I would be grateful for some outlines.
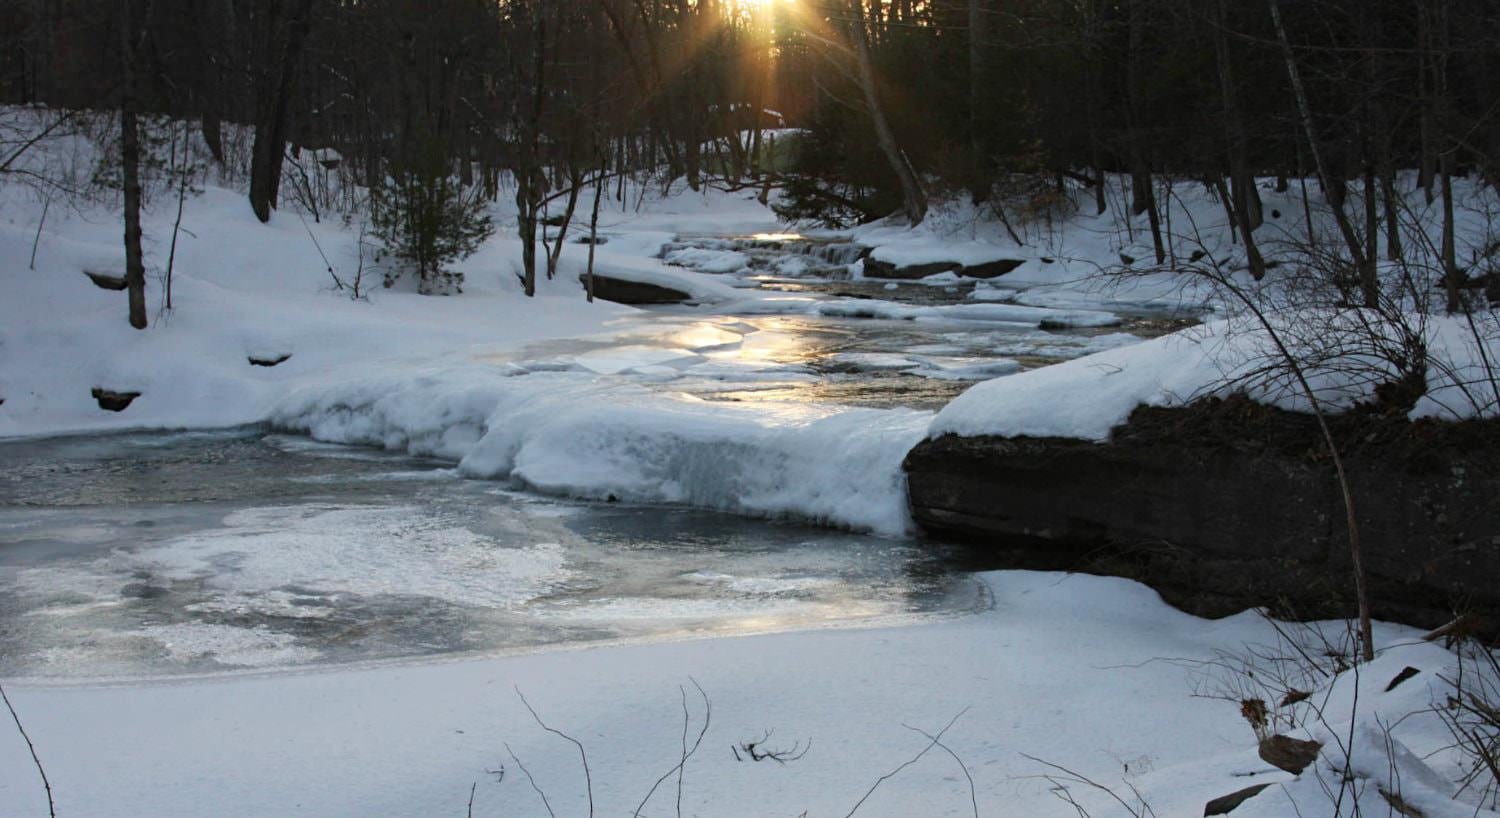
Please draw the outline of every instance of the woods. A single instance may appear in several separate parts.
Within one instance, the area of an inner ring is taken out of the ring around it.
[[[252,127],[249,205],[263,222],[280,203],[285,157],[309,148],[336,149],[352,178],[373,189],[417,152],[439,157],[460,186],[478,186],[493,200],[505,185],[521,209],[520,234],[534,235],[536,215],[607,175],[623,200],[625,175],[729,186],[774,182],[791,190],[785,213],[842,224],[904,211],[914,223],[923,219],[928,191],[966,190],[974,201],[1017,207],[1016,195],[1037,196],[1037,180],[1130,175],[1132,211],[1148,215],[1159,262],[1165,259],[1154,179],[1195,179],[1227,190],[1226,207],[1249,248],[1263,218],[1253,179],[1317,176],[1357,267],[1371,263],[1349,220],[1385,216],[1390,254],[1399,253],[1391,195],[1399,169],[1414,168],[1428,197],[1440,197],[1454,173],[1495,177],[1500,124],[1490,107],[1500,19],[1488,5],[1434,0],[1304,0],[1300,2],[973,0],[509,0],[504,2],[128,0],[101,5],[70,0],[27,0],[2,12],[11,45],[0,59],[0,95],[5,102],[140,110],[199,120],[204,141],[221,160],[224,122]],[[1370,213],[1344,215],[1345,192],[1353,184],[1369,191]],[[780,138],[788,161],[766,156],[770,126],[799,129]],[[1096,207],[1109,206],[1096,185]]]
[[[1163,0],[1028,0],[505,0],[336,2],[332,0],[122,0],[100,6],[75,0],[31,0],[6,8],[0,102],[119,112],[118,157],[132,326],[145,326],[138,118],[156,115],[198,123],[198,135],[225,174],[242,178],[254,217],[266,223],[289,196],[299,214],[360,220],[425,293],[457,292],[462,277],[446,268],[492,234],[490,210],[514,205],[524,293],[556,274],[579,204],[595,191],[624,208],[679,181],[692,189],[757,190],[782,218],[845,226],[897,214],[918,226],[932,203],[967,198],[1025,245],[1014,224],[1067,216],[1088,197],[1099,215],[1113,209],[1156,266],[1173,268],[1200,249],[1171,224],[1171,202],[1181,185],[1201,186],[1218,200],[1250,275],[1259,282],[1268,268],[1266,225],[1261,184],[1285,193],[1294,179],[1315,181],[1318,191],[1304,200],[1305,251],[1320,254],[1341,297],[1375,309],[1382,301],[1379,265],[1429,256],[1403,194],[1414,186],[1441,209],[1431,256],[1440,267],[1446,312],[1463,312],[1468,294],[1487,285],[1494,246],[1458,246],[1453,178],[1489,186],[1499,171],[1500,123],[1491,102],[1500,17],[1485,5],[1438,0]],[[1128,179],[1115,203],[1108,193],[1111,178]],[[1335,229],[1317,234],[1312,211]]]

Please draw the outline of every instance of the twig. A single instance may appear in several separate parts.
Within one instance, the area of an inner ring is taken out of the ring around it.
[[[172,285],[176,246],[182,220],[189,171],[188,167],[190,138],[185,124],[184,135],[183,163],[178,169],[179,175],[179,192],[176,217],[170,245],[168,263],[165,278],[165,310],[172,310]]]
[[[53,798],[52,790],[44,768],[38,756],[34,745],[23,725],[14,707],[5,692],[3,686],[0,686],[0,698],[4,703],[13,719],[18,731],[27,745],[34,764],[42,780],[46,793],[50,818],[56,818],[55,804]]]
[[[51,198],[51,194],[49,190],[44,206],[44,209],[38,225],[30,255],[29,269],[35,271],[35,260],[40,238],[50,206]]]
[[[939,731],[933,736],[924,748],[910,759],[878,778],[866,792],[854,805],[844,818],[851,818],[880,785],[916,763],[935,747],[940,744],[942,738],[969,709],[966,707],[958,713]]]
[[[1059,780],[1051,775],[1041,776],[1063,790],[1067,790],[1066,784],[1060,782],[1082,784],[1105,793],[1127,810],[1130,814],[1139,818],[1146,816],[1155,816],[1154,810],[1139,797],[1139,793],[1132,788],[1141,804],[1141,809],[1134,808],[1112,789],[1067,768],[1028,754],[1022,753],[1023,757],[1064,774],[1067,778]]]
[[[537,783],[525,765],[513,751],[508,744],[504,745],[508,754],[526,777],[532,788],[538,795],[541,799],[550,818],[557,818],[552,808],[545,792]]]
[[[687,743],[689,713],[687,707],[685,689],[679,687],[682,698],[683,716],[682,753],[678,764],[664,773],[652,786],[633,813],[633,818],[638,818],[648,802],[660,785],[675,773],[678,775],[677,806],[677,815],[681,816],[682,776],[687,762],[697,751],[702,743],[711,722],[711,701],[696,680],[688,677],[704,702],[704,720],[696,739],[690,747]]]
[[[334,279],[340,290],[344,288],[343,282],[338,277],[334,270],[333,266],[322,249],[310,227],[299,212],[298,217],[308,234],[323,261],[328,272]]]
[[[473,814],[473,807],[475,792],[477,789],[477,780],[471,786],[471,791],[468,799],[467,812],[467,818],[472,818]]]
[[[534,708],[529,703],[520,689],[516,687],[515,692],[536,722],[541,728],[573,744],[579,751],[586,781],[586,786],[589,808],[588,812],[589,818],[594,818],[594,798],[592,788],[591,772],[583,744],[573,737],[561,731],[546,724]]]
[[[969,770],[960,757],[949,747],[938,738],[920,728],[903,724],[906,728],[922,735],[935,743],[937,747],[945,751],[957,763],[967,779],[974,818],[978,818],[979,814],[977,799],[976,785]]]

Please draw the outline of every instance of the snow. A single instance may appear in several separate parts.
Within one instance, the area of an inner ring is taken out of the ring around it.
[[[159,317],[150,332],[127,327],[123,294],[96,289],[79,271],[102,257],[119,269],[118,233],[109,223],[53,209],[38,250],[36,271],[9,264],[0,274],[9,296],[0,302],[0,436],[139,427],[211,427],[262,420],[279,394],[360,361],[428,355],[480,344],[584,335],[603,331],[608,322],[634,312],[618,305],[579,299],[577,280],[544,282],[539,299],[521,299],[508,262],[520,245],[504,238],[493,238],[480,253],[459,266],[466,274],[465,295],[440,299],[379,288],[369,273],[365,285],[375,288],[368,303],[353,301],[330,291],[332,283],[303,225],[291,214],[281,214],[268,226],[256,222],[239,194],[211,187],[188,209],[175,263],[172,315]],[[0,258],[28,259],[36,216],[11,208],[13,222],[0,222]],[[347,277],[357,264],[352,236],[334,227],[309,225],[338,270]],[[101,413],[89,393],[93,387],[143,392],[127,414]],[[171,237],[167,213],[149,216],[145,229],[156,243]],[[250,366],[247,356],[291,354],[291,359],[274,368]],[[161,287],[154,279],[147,288],[151,311],[157,317]]]
[[[1138,406],[1180,406],[1202,397],[1242,389],[1258,401],[1295,411],[1312,411],[1307,397],[1288,377],[1266,380],[1249,376],[1267,361],[1279,361],[1280,353],[1266,330],[1223,319],[1139,344],[1112,349],[1010,377],[983,382],[965,392],[938,412],[928,435],[1065,437],[1101,441]],[[1426,329],[1431,356],[1453,362],[1428,374],[1428,392],[1418,402],[1410,416],[1459,419],[1496,411],[1497,392],[1484,374],[1483,359],[1496,360],[1500,343],[1490,337],[1482,353],[1468,323],[1461,317],[1429,318]],[[1335,362],[1331,369],[1307,364],[1307,379],[1326,410],[1341,411],[1373,397],[1374,383],[1340,368],[1348,362]],[[1332,326],[1332,322],[1352,320],[1346,316],[1308,314],[1272,316],[1273,326]]]
[[[737,272],[747,267],[749,259],[745,254],[730,250],[714,250],[690,247],[671,251],[664,257],[667,263],[690,268],[706,273],[721,274]]]
[[[305,388],[289,396],[271,415],[273,424],[327,441],[373,445],[454,460],[466,476],[517,479],[534,490],[585,498],[685,504],[760,516],[788,516],[895,536],[908,530],[902,457],[924,434],[932,413],[769,402],[749,406],[707,401],[580,373],[539,373],[514,378],[492,367],[459,364],[440,369],[429,364],[398,373],[387,368]],[[615,350],[611,367],[631,367],[655,357],[631,359]]]
[[[929,435],[1069,437],[1100,441],[1107,440],[1111,429],[1123,422],[1138,405],[1177,405],[1193,399],[1205,384],[1222,382],[1226,373],[1216,361],[1214,345],[1180,333],[1003,378],[986,381],[971,388],[941,410],[929,428]]]
[[[703,720],[692,682],[702,686],[713,708],[702,750],[687,763],[682,789],[684,815],[738,815],[747,802],[769,815],[845,815],[877,780],[920,752],[928,741],[903,725],[934,732],[958,716],[944,740],[972,776],[980,814],[1060,815],[1042,760],[1067,767],[1130,798],[1134,786],[1158,815],[1200,814],[1205,801],[1260,781],[1274,786],[1236,811],[1254,817],[1298,814],[1285,799],[1295,797],[1302,814],[1328,814],[1315,771],[1296,779],[1261,762],[1237,702],[1194,695],[1209,682],[1203,663],[1250,644],[1276,644],[1271,625],[1251,614],[1210,622],[1176,612],[1144,587],[1120,579],[1015,571],[984,574],[994,605],[979,615],[901,625],[615,646],[473,659],[176,681],[54,686],[12,685],[8,691],[38,748],[64,816],[201,815],[204,803],[231,805],[236,816],[463,814],[473,784],[475,816],[547,814],[510,752],[520,759],[560,815],[586,813],[584,778],[576,748],[539,728],[517,695],[518,690],[546,722],[585,744],[597,815],[632,813],[655,781],[679,759],[685,686],[693,736]],[[1354,754],[1367,814],[1386,814],[1369,790],[1392,774],[1375,723],[1390,724],[1402,794],[1432,815],[1495,816],[1451,799],[1460,767],[1433,712],[1452,653],[1414,639],[1408,628],[1377,626],[1381,657],[1358,672],[1359,706],[1352,706],[1352,671],[1319,694],[1330,737],[1356,734]],[[972,815],[968,785],[954,758],[935,750],[880,785],[858,813],[871,816]],[[18,815],[45,814],[45,802],[24,745],[9,731],[0,736],[0,792]],[[802,760],[781,764],[736,759],[728,746],[759,739],[770,731],[769,747],[812,744]],[[1096,817],[1125,814],[1107,795],[1079,785],[1071,792]],[[675,780],[646,806],[645,815],[675,815]],[[183,632],[185,651],[217,645],[215,634]],[[1407,664],[1423,673],[1387,694],[1385,684]],[[1342,763],[1334,749],[1317,769]]]

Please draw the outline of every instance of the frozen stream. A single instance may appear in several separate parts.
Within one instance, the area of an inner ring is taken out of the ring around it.
[[[772,631],[963,612],[983,604],[978,584],[966,578],[955,554],[930,546],[684,509],[561,501],[513,491],[503,483],[462,479],[442,463],[249,430],[231,432],[127,434],[0,443],[0,676],[61,680],[167,676],[528,649],[611,640]]]
[[[848,276],[859,249],[811,242],[703,239],[675,243],[665,258],[759,296],[715,305],[662,307],[634,315],[605,336],[491,349],[341,372],[284,400],[272,422],[332,442],[382,445],[395,451],[347,447],[253,429],[204,433],[141,433],[0,442],[0,676],[59,681],[211,674],[533,649],[604,641],[772,631],[960,613],[986,603],[960,552],[936,545],[684,508],[690,506],[812,520],[894,535],[906,529],[901,457],[924,433],[931,413],[974,382],[1119,346],[1175,326],[1161,311],[1039,309],[1016,300],[1024,292],[943,280],[895,285]]]

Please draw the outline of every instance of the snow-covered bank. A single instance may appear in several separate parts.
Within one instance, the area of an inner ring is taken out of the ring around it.
[[[629,814],[679,758],[683,711],[677,686],[687,686],[692,738],[703,718],[688,679],[701,683],[713,706],[703,748],[688,762],[682,788],[683,815],[731,816],[752,802],[760,815],[845,815],[877,780],[920,752],[928,741],[905,725],[934,732],[962,712],[944,740],[972,776],[980,815],[1073,815],[1056,797],[1039,759],[1066,766],[1131,798],[1132,785],[1159,815],[1199,815],[1206,801],[1256,782],[1274,785],[1235,814],[1278,816],[1297,814],[1285,797],[1295,796],[1302,815],[1328,814],[1329,805],[1312,770],[1296,781],[1256,758],[1256,738],[1234,702],[1212,698],[1213,667],[1195,664],[1279,641],[1269,624],[1251,614],[1210,622],[1172,611],[1147,589],[1120,579],[1009,571],[985,575],[996,604],[978,616],[897,628],[826,631],[606,648],[421,665],[109,687],[20,687],[9,691],[48,770],[61,815],[200,816],[207,805],[242,816],[463,814],[474,782],[474,815],[544,815],[548,812],[509,751],[522,761],[559,815],[587,811],[585,783],[576,748],[539,728],[514,692],[520,689],[549,725],[575,736],[586,746],[597,814]],[[1380,626],[1376,636],[1385,649],[1374,664],[1342,674],[1322,708],[1333,735],[1384,722],[1401,751],[1396,767],[1369,764],[1367,743],[1359,744],[1358,787],[1366,814],[1386,814],[1375,788],[1395,776],[1430,815],[1494,816],[1450,798],[1461,770],[1446,732],[1428,707],[1445,693],[1439,677],[1453,655],[1399,627]],[[880,785],[857,813],[866,816],[972,816],[968,783],[954,758],[935,750]],[[24,745],[9,731],[0,736],[0,794],[17,815],[45,814],[46,806]],[[812,745],[803,758],[783,765],[731,753],[731,747],[769,734],[762,750]],[[1108,795],[1077,785],[1071,792],[1097,818],[1126,814]],[[675,780],[656,793],[642,815],[675,815]],[[1391,692],[1383,689],[1408,664],[1422,672]]]
[[[928,435],[1065,437],[1102,441],[1139,406],[1181,406],[1203,397],[1245,388],[1258,401],[1297,411],[1312,410],[1306,397],[1289,375],[1267,378],[1259,373],[1284,366],[1281,353],[1265,329],[1224,321],[1216,321],[1140,344],[1107,350],[1053,366],[979,383],[945,407],[932,422]],[[1489,362],[1500,360],[1500,338],[1480,335],[1464,317],[1428,318],[1425,330],[1430,357],[1444,364],[1428,373],[1426,393],[1416,402],[1410,417],[1452,420],[1494,416],[1500,409],[1500,392],[1489,374]],[[1304,363],[1309,382],[1325,408],[1339,411],[1372,397],[1379,383],[1345,361],[1334,359],[1317,365]],[[1310,326],[1326,326],[1338,319],[1324,315],[1274,316],[1273,323],[1302,322]],[[1372,370],[1381,366],[1378,359],[1360,364]]]
[[[121,269],[118,226],[99,213],[67,214],[52,210],[39,241],[35,271],[26,267],[41,208],[9,206],[7,223],[0,223],[0,257],[10,260],[0,272],[6,295],[0,306],[0,437],[80,430],[227,426],[263,420],[276,400],[294,388],[363,361],[427,356],[473,347],[598,333],[634,311],[614,304],[585,302],[576,280],[545,282],[538,299],[521,298],[511,265],[520,252],[518,242],[496,237],[459,267],[467,274],[464,295],[440,299],[378,287],[379,276],[367,270],[365,286],[373,289],[369,302],[356,302],[335,292],[319,248],[345,279],[360,265],[353,234],[315,223],[306,228],[293,213],[280,214],[267,226],[256,221],[239,194],[211,187],[187,207],[174,265],[172,313],[160,314],[162,284],[154,277],[147,286],[155,326],[139,332],[126,325],[124,294],[96,289],[82,271]],[[143,393],[126,413],[101,412],[89,392],[94,387]],[[168,214],[156,213],[146,222],[156,263],[172,229]],[[251,366],[248,357],[292,357],[274,368]]]
[[[766,403],[744,406],[652,391],[634,383],[577,372],[539,372],[516,377],[500,367],[427,365],[394,371],[388,367],[305,388],[285,399],[272,414],[272,423],[325,441],[374,445],[457,460],[463,473],[478,477],[512,477],[537,490],[590,498],[684,504],[763,516],[788,516],[898,536],[908,529],[901,458],[926,433],[930,412]]]

